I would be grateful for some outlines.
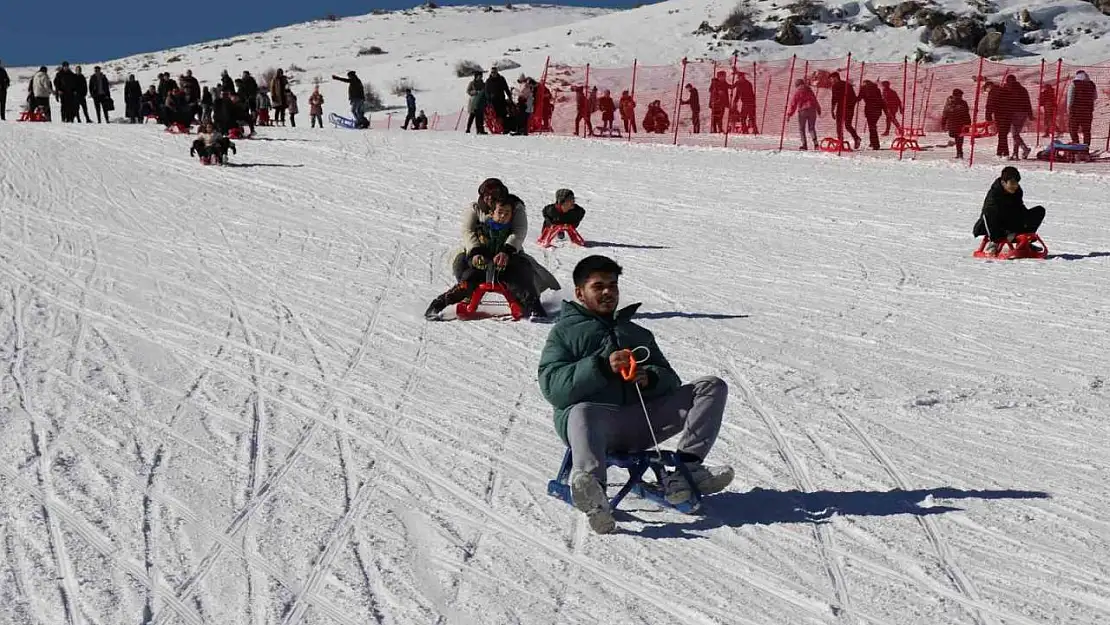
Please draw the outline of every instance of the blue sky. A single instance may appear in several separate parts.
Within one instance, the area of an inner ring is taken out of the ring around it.
[[[106,60],[273,28],[320,18],[329,13],[345,16],[365,14],[376,8],[395,9],[417,6],[422,0],[326,0],[320,3],[309,0],[240,0],[212,3],[122,0],[57,0],[46,5],[18,0],[9,0],[0,11],[0,58],[5,66],[47,65],[52,68],[65,60],[75,63]],[[546,0],[545,4],[624,8],[645,0]],[[505,2],[455,2],[444,0],[440,5],[501,4]]]

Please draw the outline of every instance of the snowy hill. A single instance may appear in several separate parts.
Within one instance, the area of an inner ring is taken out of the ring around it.
[[[884,163],[882,191],[863,160],[531,138],[288,129],[241,144],[234,168],[204,168],[186,158],[187,140],[143,127],[0,123],[0,568],[0,625],[478,623],[1001,625],[1095,624],[1110,620],[1110,528],[1106,436],[1110,264],[1106,177],[1028,172],[1025,200],[1050,207],[1043,232],[1054,259],[989,264],[972,259],[970,229],[991,174],[943,163]],[[596,247],[530,251],[568,285],[572,266],[587,253],[608,253],[624,266],[623,302],[644,302],[640,317],[685,380],[717,374],[731,386],[724,430],[709,460],[735,465],[739,479],[692,518],[630,498],[617,535],[593,536],[579,513],[544,493],[564,453],[536,381],[537,358],[549,327],[526,323],[424,321],[426,302],[447,286],[461,207],[489,175],[499,175],[526,200],[532,223],[557,187],[572,187],[588,212],[581,231]]]
[[[215,84],[224,68],[237,77],[245,68],[257,76],[270,68],[285,67],[303,101],[315,80],[321,80],[327,111],[346,111],[346,87],[328,77],[354,69],[380,92],[387,106],[403,106],[403,97],[390,92],[397,81],[408,80],[417,87],[418,105],[429,113],[454,114],[465,105],[465,80],[454,71],[459,61],[472,61],[485,68],[495,63],[505,64],[510,82],[521,73],[539,77],[547,57],[557,64],[629,67],[636,58],[641,65],[674,65],[682,57],[726,59],[735,52],[745,60],[780,59],[795,54],[808,59],[842,58],[849,52],[867,62],[894,61],[926,54],[937,63],[975,58],[974,50],[987,32],[999,29],[998,56],[1035,61],[1037,55],[1089,64],[1110,59],[1104,36],[1110,33],[1110,19],[1085,0],[944,0],[901,3],[884,0],[833,2],[750,0],[740,5],[732,0],[674,0],[623,11],[544,6],[421,8],[330,21],[322,20],[261,33],[103,62],[109,77],[121,81],[131,72],[146,86],[163,70],[176,76],[191,68],[203,84]],[[741,40],[730,40],[727,31],[713,33],[738,5],[748,17]],[[782,45],[775,40],[776,31],[788,20],[795,25],[801,45]],[[12,72],[17,84],[24,84],[31,74],[30,67]],[[9,107],[15,109],[20,103],[9,97]],[[385,54],[367,54],[375,46]],[[951,40],[956,46],[934,44]]]

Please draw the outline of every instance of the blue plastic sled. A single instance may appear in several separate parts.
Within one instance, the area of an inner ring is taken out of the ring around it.
[[[356,120],[341,116],[334,113],[329,114],[329,121],[337,128],[356,129]]]
[[[610,508],[614,511],[627,494],[632,493],[665,507],[688,513],[696,512],[700,507],[702,496],[686,466],[673,451],[662,450],[658,453],[653,450],[623,453],[610,453],[606,459],[606,466],[626,469],[629,473],[629,479],[610,501]],[[664,476],[668,473],[668,469],[677,470],[690,484],[693,499],[677,506],[667,502],[661,488]],[[569,482],[572,463],[571,452],[568,448],[564,456],[557,478],[548,482],[548,494],[573,505]],[[643,478],[649,469],[655,476],[655,483],[644,482]]]

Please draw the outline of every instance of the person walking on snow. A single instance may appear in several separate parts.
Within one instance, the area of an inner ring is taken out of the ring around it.
[[[87,78],[83,75],[81,66],[76,66],[72,79],[75,92],[74,116],[76,121],[80,123],[80,115],[76,113],[79,110],[84,115],[85,123],[91,123],[91,119],[88,114],[87,103],[87,99],[89,95],[89,84]]]
[[[402,129],[408,129],[411,121],[411,123],[415,123],[416,111],[416,100],[411,88],[405,88],[405,95],[407,112],[406,117],[402,126]]]
[[[699,91],[689,82],[686,86],[688,93],[687,99],[681,100],[680,104],[689,106],[691,110],[692,122],[692,130],[693,134],[700,134],[700,106]]]
[[[815,127],[817,117],[821,115],[821,107],[815,94],[804,79],[798,78],[795,82],[795,90],[791,98],[787,115],[787,119],[791,118],[794,114],[798,113],[798,125],[801,142],[800,150],[808,150],[807,139],[807,133],[812,139],[815,148],[819,147]]]
[[[831,91],[831,111],[836,124],[838,140],[843,141],[844,130],[847,129],[854,142],[853,149],[858,150],[862,141],[854,126],[854,119],[857,102],[857,96],[851,84],[843,81],[838,72],[833,72],[830,77],[832,82]]]
[[[297,98],[290,88],[287,88],[285,92],[286,111],[288,115],[289,125],[294,128],[296,128],[295,117],[299,112],[299,108]]]
[[[963,91],[955,88],[952,93],[947,99],[942,114],[941,125],[955,141],[956,159],[962,159],[964,155],[963,150],[964,137],[962,133],[964,127],[969,126],[972,122],[969,106],[963,98]]]
[[[716,441],[722,423],[728,388],[719,377],[703,377],[684,385],[660,349],[652,333],[632,321],[639,303],[618,310],[620,266],[607,256],[586,256],[573,270],[576,301],[565,301],[559,318],[549,334],[540,357],[538,376],[541,392],[554,409],[555,432],[570,449],[572,460],[570,487],[574,507],[585,513],[592,529],[601,535],[616,528],[606,491],[606,454],[615,451],[639,451],[653,448],[653,434],[660,442],[681,434],[676,450],[692,475],[694,484],[703,495],[720,492],[730,484],[735,473],[730,466],[709,466],[703,463]],[[693,496],[690,485],[679,473],[665,476],[662,486],[666,501],[674,505],[685,503]],[[638,363],[634,380],[625,383],[620,372],[629,369],[635,348],[647,348],[646,359]],[[634,385],[638,386],[647,408],[642,407]]]
[[[896,92],[892,89],[889,81],[884,80],[880,82],[884,104],[884,113],[886,121],[885,128],[883,136],[889,136],[892,123],[900,137],[903,133],[903,128],[898,116],[904,113],[903,105],[900,98]]]
[[[1070,137],[1072,143],[1080,143],[1080,135],[1082,135],[1082,144],[1090,146],[1091,130],[1094,108],[1097,97],[1097,89],[1084,70],[1076,73],[1075,80],[1068,86],[1066,104],[1068,112]]]
[[[106,76],[102,72],[100,66],[95,66],[93,74],[89,77],[88,86],[89,94],[93,100],[95,113],[98,121],[97,123],[101,123],[101,114],[103,110],[103,123],[109,123],[109,108],[111,99],[109,82]]]
[[[885,102],[880,88],[872,80],[864,80],[860,88],[859,99],[864,103],[864,114],[869,136],[869,147],[873,150],[880,150],[880,145],[878,127],[878,123],[885,110]]]
[[[485,89],[485,84],[482,78],[484,72],[480,71],[476,71],[473,76],[473,80],[469,83],[467,88],[468,100],[468,119],[465,133],[469,134],[472,126],[476,124],[476,133],[482,135],[486,134],[484,127],[484,118],[486,102]]]
[[[359,128],[365,128],[369,126],[369,122],[365,118],[364,114],[365,100],[365,92],[362,81],[357,75],[353,70],[347,72],[347,78],[332,75],[333,80],[348,83],[348,97],[351,108],[352,116]]]

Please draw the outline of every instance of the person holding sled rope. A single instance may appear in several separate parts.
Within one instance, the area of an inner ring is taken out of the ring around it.
[[[723,379],[706,376],[684,385],[657,344],[653,333],[631,321],[639,303],[618,310],[620,265],[608,257],[595,255],[582,259],[573,270],[576,301],[565,301],[559,318],[549,334],[538,365],[539,384],[544,397],[554,408],[555,429],[572,454],[570,489],[574,506],[586,514],[593,531],[606,534],[616,528],[606,490],[606,453],[648,450],[656,442],[681,434],[677,449],[702,496],[722,491],[730,484],[735,473],[731,467],[703,464],[715,442],[722,423],[728,389]],[[689,484],[679,473],[667,475],[661,485],[667,502],[677,506],[694,497]],[[629,369],[634,351],[637,355],[636,376],[626,383],[622,372]]]
[[[1023,200],[1023,190],[1020,185],[1020,174],[1014,166],[1003,167],[1000,177],[994,181],[985,198],[981,214],[973,228],[973,237],[987,236],[989,241],[985,251],[989,254],[998,254],[998,242],[1005,240],[1013,242],[1018,234],[1036,234],[1045,216],[1045,209],[1042,205],[1027,209]]]
[[[438,320],[441,312],[447,307],[458,303],[469,297],[486,278],[488,269],[493,268],[499,281],[505,284],[528,317],[535,319],[544,319],[547,315],[540,303],[539,295],[535,290],[531,268],[518,249],[506,243],[513,235],[513,215],[519,200],[502,189],[491,198],[492,212],[468,234],[467,241],[472,247],[466,252],[469,266],[462,274],[457,284],[431,302],[425,313],[427,320]]]

